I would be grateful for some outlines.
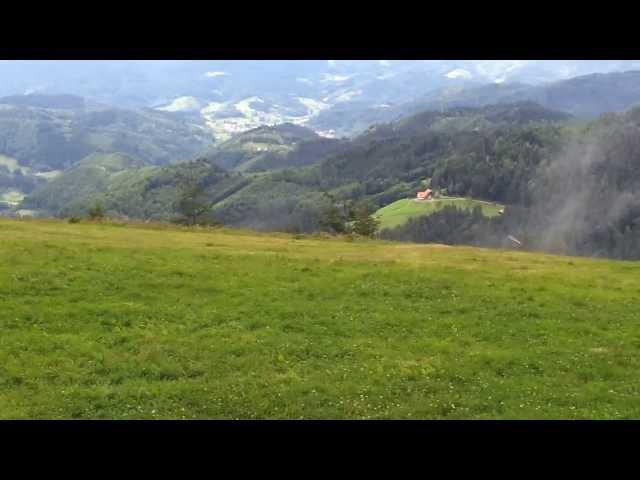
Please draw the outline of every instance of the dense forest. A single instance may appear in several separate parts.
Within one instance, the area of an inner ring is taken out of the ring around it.
[[[503,216],[492,219],[454,209],[445,209],[430,216],[413,220],[394,231],[383,232],[384,238],[422,242],[436,242],[452,244],[471,244],[485,246],[501,246],[514,245],[508,238],[510,234],[521,241],[524,248],[537,249],[559,253],[631,259],[640,259],[640,111],[640,107],[623,114],[608,114],[582,128],[566,131],[560,148],[556,148],[554,154],[545,158],[526,174],[517,190],[518,196],[509,198],[510,204]]]

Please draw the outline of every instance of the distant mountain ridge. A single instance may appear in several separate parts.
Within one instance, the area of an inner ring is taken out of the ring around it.
[[[54,95],[32,94],[27,95],[19,95],[0,97],[0,104],[26,107],[30,107],[52,109],[84,109],[88,104],[93,102],[89,102],[84,98],[73,95],[63,94]]]
[[[580,118],[591,119],[608,112],[622,112],[640,104],[640,71],[625,71],[627,72],[596,73],[538,85],[534,85],[516,82],[495,83],[479,85],[472,84],[448,86],[434,90],[412,101],[389,106],[383,109],[364,106],[357,108],[338,110],[329,110],[321,112],[309,125],[318,128],[326,128],[330,125],[343,130],[350,125],[355,133],[363,131],[371,124],[394,121],[407,116],[425,111],[442,111],[462,107],[482,107],[490,105],[524,102],[534,102],[545,108],[570,114]]]
[[[625,111],[640,103],[640,71],[628,71],[602,74],[596,73],[540,85],[530,85],[518,83],[510,84],[493,84],[469,88],[463,88],[456,91],[446,90],[435,92],[426,97],[411,104],[412,109],[418,110],[464,106],[479,107],[492,104],[532,101],[550,109],[561,111],[583,118],[594,118],[603,113]]]
[[[325,136],[333,137],[354,136],[372,124],[391,121],[420,111],[461,106],[473,106],[531,100],[553,109],[591,118],[606,111],[621,111],[632,106],[638,99],[624,75],[640,67],[639,61],[430,60],[422,61],[371,60],[363,61],[314,61],[128,61],[42,62],[0,61],[0,95],[11,94],[72,94],[122,108],[148,108],[206,126],[219,142],[262,125],[291,122],[308,127]],[[610,75],[620,75],[620,82]]]

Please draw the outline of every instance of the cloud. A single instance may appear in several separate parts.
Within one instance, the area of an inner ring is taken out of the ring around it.
[[[472,74],[467,70],[461,69],[462,68],[457,68],[446,74],[447,79],[448,78],[453,79],[459,78],[470,79],[472,78]]]
[[[379,60],[378,62],[381,66],[386,67],[388,67],[392,65],[392,62],[389,60]]]
[[[533,63],[532,61],[524,60],[487,60],[485,61],[475,61],[473,62],[477,72],[482,76],[498,83],[504,82],[509,77],[516,71],[521,69]]]
[[[324,74],[323,82],[330,82],[341,83],[346,81],[353,77],[356,74],[348,75],[340,75]]]
[[[226,72],[222,71],[211,71],[206,73],[205,72],[205,76],[209,78],[213,78],[218,77],[230,75]]]
[[[391,72],[375,77],[379,80],[385,80],[397,76],[397,73],[395,72]]]
[[[38,86],[26,89],[24,92],[24,95],[31,95],[38,92],[44,91],[46,88],[47,87],[40,85],[42,86]]]

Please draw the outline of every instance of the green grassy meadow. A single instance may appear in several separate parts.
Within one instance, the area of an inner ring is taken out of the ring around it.
[[[522,252],[270,234],[214,229],[192,229],[155,225],[68,223],[50,220],[0,220],[0,419],[82,418],[115,419],[273,418],[310,419],[446,419],[640,418],[640,263],[574,258]]]
[[[469,199],[457,197],[442,197],[428,201],[417,201],[414,199],[402,199],[394,202],[376,211],[374,215],[380,220],[380,229],[388,229],[397,227],[407,222],[410,218],[430,214],[446,206],[454,206],[463,209],[471,210],[476,206],[480,206],[485,216],[496,216],[503,206],[498,204],[473,199]]]

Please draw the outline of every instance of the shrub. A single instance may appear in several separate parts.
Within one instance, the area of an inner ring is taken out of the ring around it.
[[[93,207],[89,208],[88,215],[91,220],[96,220],[103,219],[105,215],[104,209],[100,202],[96,202]]]

